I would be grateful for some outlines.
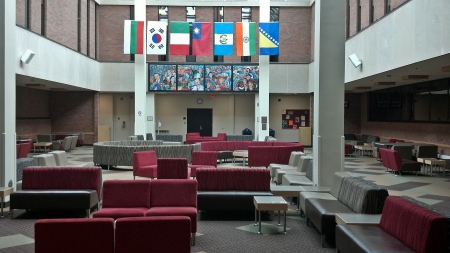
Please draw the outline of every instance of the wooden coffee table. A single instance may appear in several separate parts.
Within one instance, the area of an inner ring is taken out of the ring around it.
[[[261,234],[261,211],[278,211],[278,226],[281,225],[280,222],[280,211],[284,211],[284,229],[283,233],[286,234],[286,212],[288,208],[288,204],[287,203],[282,197],[278,196],[254,196],[255,214],[255,226],[258,225],[257,222],[257,217],[258,215],[259,227],[258,234]]]
[[[11,187],[0,187],[0,193],[1,203],[0,201],[1,209],[1,213],[0,218],[3,218],[4,216],[3,209],[3,205],[4,199],[5,197],[10,195],[13,191],[13,188]]]
[[[370,214],[348,213],[336,213],[335,216],[335,220],[338,225],[361,225],[378,226],[379,222],[380,222],[381,216],[380,214]]]
[[[38,147],[40,151],[41,146],[42,147],[44,147],[44,152],[47,153],[47,148],[48,146],[50,151],[50,147],[52,144],[52,142],[39,142],[37,143],[33,143],[33,151],[35,154],[35,148]]]
[[[243,164],[241,165],[246,166],[246,158],[248,158],[248,150],[236,150],[234,151],[233,152],[233,163],[235,163],[235,158],[238,157],[242,157],[243,159]]]

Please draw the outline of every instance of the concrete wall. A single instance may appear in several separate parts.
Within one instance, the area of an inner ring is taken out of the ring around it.
[[[429,1],[421,0],[407,2],[407,3],[381,20],[362,32],[347,41],[345,45],[345,55],[348,56],[355,53],[363,60],[363,68],[354,68],[350,61],[345,61],[345,82],[349,82],[410,64],[450,53],[450,30],[444,24],[450,23],[450,16],[447,11],[450,7],[450,1],[442,0],[433,1],[433,4],[429,4]]]

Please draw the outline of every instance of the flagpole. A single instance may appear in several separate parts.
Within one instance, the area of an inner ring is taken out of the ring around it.
[[[143,39],[143,54],[135,54],[135,91],[134,98],[135,102],[134,117],[135,121],[134,128],[134,135],[141,135],[146,136],[146,95],[147,91],[146,74],[146,47],[145,41],[146,37],[144,34]],[[134,12],[135,20],[140,21],[144,21],[144,31],[146,31],[146,0],[134,0]]]
[[[259,54],[259,92],[255,96],[255,127],[256,131],[255,135],[258,136],[258,140],[264,140],[265,136],[269,136],[269,82],[270,74],[269,55],[263,55]],[[270,0],[260,0],[260,22],[270,22]]]

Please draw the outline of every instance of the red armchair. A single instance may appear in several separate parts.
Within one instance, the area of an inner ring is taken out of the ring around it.
[[[193,151],[192,154],[192,164],[187,166],[190,168],[190,176],[195,178],[196,176],[196,169],[200,167],[217,167],[217,152],[215,151]]]
[[[151,181],[147,180],[106,180],[103,185],[103,202],[102,209],[92,214],[94,218],[112,218],[116,219],[124,217],[144,217],[150,206],[150,197]]]
[[[226,133],[218,133],[217,135],[217,139],[220,141],[226,141]]]
[[[187,179],[189,178],[187,158],[158,158],[157,161],[157,178],[160,179]]]
[[[387,149],[383,152],[385,152],[389,160],[389,164],[394,173],[395,173],[396,170],[401,175],[402,170],[403,171],[413,171],[417,172],[417,175],[421,170],[421,163],[415,161],[404,159],[402,159],[398,151],[389,149]]]
[[[146,214],[148,216],[186,216],[190,217],[191,222],[192,244],[195,245],[195,235],[197,231],[197,181],[189,179],[187,180],[171,179],[159,180],[160,179],[152,181],[151,190],[150,203],[151,207]]]
[[[174,216],[170,217],[163,216],[159,217],[125,218],[118,219],[116,223],[115,238],[115,253],[142,252],[149,252],[170,253],[174,252],[181,253],[187,253],[191,252],[190,241],[190,226],[191,222],[189,217],[181,216]]]
[[[353,149],[352,145],[348,144],[345,144],[345,154],[343,155],[352,155],[353,153]]]
[[[157,177],[157,159],[156,152],[154,151],[141,151],[137,152],[133,152],[133,175],[134,179],[137,176],[152,178],[152,179]]]
[[[77,253],[81,252],[86,253],[114,253],[114,220],[109,218],[98,219],[82,218],[78,218],[76,219],[44,219],[38,220],[35,224],[35,253]]]

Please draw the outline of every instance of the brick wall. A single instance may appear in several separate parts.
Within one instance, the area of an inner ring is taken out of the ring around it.
[[[406,141],[425,143],[439,144],[448,146],[448,139],[450,139],[450,124],[413,123],[407,122],[371,122],[367,121],[367,105],[368,93],[357,93],[353,94],[345,94],[345,100],[349,100],[349,107],[344,109],[344,133],[365,134],[375,135],[380,137],[382,142],[392,138],[402,139]],[[450,148],[440,146],[439,149],[439,153],[445,155],[450,155]]]
[[[346,16],[349,18],[350,25],[349,26],[349,35],[350,37],[354,35],[358,32],[358,0],[349,0],[349,9],[350,13]]]
[[[81,3],[81,15],[80,34],[80,53],[87,55],[87,25],[88,27],[87,20],[87,6],[90,0],[82,0]]]
[[[385,15],[385,1],[377,0],[379,1],[373,1],[374,3],[374,21],[375,21],[381,18]]]
[[[311,56],[310,60],[313,61],[314,61],[314,47],[315,37],[314,39],[315,33],[315,2],[312,6],[311,11],[311,44],[310,42],[311,47],[310,52],[311,50]]]
[[[25,0],[16,0],[16,24],[21,26],[24,27],[25,27],[26,24],[25,23],[26,10],[25,5]]]
[[[41,0],[31,0],[30,3],[30,27],[32,31],[37,33],[40,34],[41,34]]]
[[[16,121],[16,135],[21,136],[32,137],[40,133],[51,133],[51,125],[50,121],[48,107],[49,109],[49,92],[44,90],[27,88],[28,87],[16,86],[16,117],[18,118]]]
[[[356,134],[361,133],[361,93],[346,93],[345,96],[345,100],[348,100],[349,104],[348,108],[344,108],[344,133],[352,133]]]
[[[130,55],[123,54],[123,42],[124,20],[130,20],[130,6],[120,6],[100,5],[97,7],[98,11],[98,58],[99,61],[130,61]]]
[[[391,0],[390,3],[391,6],[390,7],[391,11],[395,9],[401,5],[402,4],[410,0]]]
[[[96,4],[94,0],[90,0],[90,14],[89,33],[89,40],[90,38],[89,45],[89,57],[94,58],[96,58],[96,46],[95,48],[96,40]]]
[[[46,16],[46,36],[50,39],[62,44],[74,50],[77,50],[78,27],[77,25],[78,5],[78,1],[68,0],[61,0],[57,1],[46,1],[47,6],[46,7],[47,11]]]
[[[97,128],[98,118],[98,114],[95,110],[96,108],[98,112],[98,97],[96,92],[70,91],[72,92],[50,92],[49,114],[51,119],[51,132],[80,132],[95,133]],[[86,144],[91,144],[93,140],[93,135],[89,133],[90,139],[85,140]]]
[[[361,0],[361,30],[370,25],[370,17],[371,1],[369,0]]]
[[[310,62],[311,58],[311,8],[280,8],[280,49],[279,62]]]

